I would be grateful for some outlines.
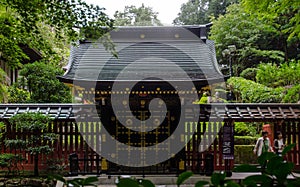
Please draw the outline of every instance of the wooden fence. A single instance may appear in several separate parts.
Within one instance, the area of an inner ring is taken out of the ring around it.
[[[171,159],[162,165],[147,168],[148,172],[151,171],[154,173],[171,173],[180,171],[183,162],[184,170],[191,170],[195,172],[202,172],[205,168],[205,156],[210,152],[213,156],[213,165],[215,170],[231,169],[233,166],[233,160],[228,159],[224,159],[223,150],[224,128],[221,126],[234,126],[234,122],[244,121],[245,122],[252,122],[254,121],[266,124],[271,124],[273,132],[280,130],[282,132],[287,144],[296,143],[296,147],[288,154],[287,159],[295,164],[295,169],[300,170],[300,129],[300,121],[298,117],[300,108],[299,105],[293,105],[290,110],[293,115],[288,118],[283,119],[278,117],[275,112],[269,117],[263,114],[262,110],[263,106],[259,106],[240,105],[232,105],[224,107],[232,113],[224,112],[228,116],[223,118],[223,122],[214,121],[208,122],[200,115],[200,123],[190,122],[185,123],[187,132],[190,129],[196,129],[195,133],[191,138],[190,135],[183,137],[191,139],[180,153],[181,155],[174,160]],[[120,170],[121,173],[125,167],[117,167],[113,164],[104,162],[105,160],[98,155],[96,149],[101,147],[101,143],[105,138],[100,136],[102,126],[100,122],[94,121],[78,122],[74,118],[60,117],[58,113],[52,112],[57,116],[53,122],[49,127],[50,131],[59,135],[57,140],[50,145],[55,150],[47,156],[44,155],[40,156],[39,169],[47,169],[49,166],[49,161],[56,159],[61,159],[61,164],[69,167],[69,159],[70,155],[76,153],[79,160],[79,172],[86,173],[102,173],[103,169],[107,172]],[[19,148],[15,149],[6,147],[2,141],[2,153],[7,152],[17,154],[21,154],[25,160],[19,167],[28,170],[33,170],[33,156],[25,152],[23,148]],[[3,139],[25,139],[29,135],[11,126],[8,122],[9,117],[2,114],[1,120],[7,125]],[[264,117],[248,118],[243,111],[243,106],[249,114],[254,114],[255,110],[251,112],[251,107],[258,108]],[[72,116],[70,110],[64,109],[62,107],[75,107],[72,105],[59,105],[50,107],[60,107],[60,112],[65,111]],[[281,116],[288,116],[287,112],[281,112]],[[232,116],[237,113],[239,116],[229,118],[228,115]],[[272,107],[266,110],[270,112],[274,111]],[[200,143],[202,141],[210,141],[213,143]],[[199,149],[205,149],[205,152],[199,152]],[[204,115],[208,109],[203,108]],[[86,143],[86,138],[89,138],[89,144]],[[164,171],[161,171],[161,167],[166,167]],[[230,109],[237,108],[237,112]],[[212,112],[218,110],[214,109],[208,111]],[[0,105],[0,118],[2,110]],[[169,167],[173,166],[174,171]],[[84,131],[84,136],[81,135]],[[214,115],[218,115],[216,112]]]

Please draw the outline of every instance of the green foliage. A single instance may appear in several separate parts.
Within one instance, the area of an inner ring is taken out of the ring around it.
[[[248,68],[244,70],[243,70],[240,75],[240,77],[242,77],[249,80],[256,81],[256,74],[258,69],[256,68]]]
[[[243,78],[239,77],[233,77],[229,79],[228,79],[227,83],[232,90],[235,96],[236,96],[237,102],[252,103],[279,103],[282,99],[284,95],[283,94],[284,88],[282,87],[274,88],[270,88],[263,85],[250,80],[247,80]]]
[[[98,186],[94,183],[98,181],[98,178],[95,176],[90,176],[92,177],[82,178],[84,179],[80,178],[76,178],[69,181],[68,180],[68,184],[70,184],[75,187],[91,186]]]
[[[234,133],[237,136],[252,136],[256,135],[256,129],[251,123],[239,122],[235,122]]]
[[[257,167],[256,165],[249,165],[249,163],[245,164],[243,164],[235,167],[233,170],[233,172],[258,172],[260,171]]]
[[[195,187],[202,187],[207,185],[210,183],[207,181],[198,181],[197,183],[196,181]]]
[[[216,18],[220,15],[221,15],[225,14],[227,6],[233,3],[237,3],[237,1],[235,0],[223,1],[225,0],[209,0],[211,1],[205,0],[190,0],[186,3],[182,4],[181,8],[180,9],[180,13],[178,13],[178,17],[172,22],[176,25],[191,25],[202,24],[206,24],[210,22],[211,17],[215,17]]]
[[[223,172],[216,173],[218,172],[214,172],[211,177],[211,182],[210,186],[213,187],[226,187],[224,186],[231,187],[237,187],[241,186],[233,181],[226,179],[226,173],[222,171]],[[207,181],[198,181],[195,185],[195,187],[201,187],[205,185],[205,186],[207,185]]]
[[[43,22],[53,28],[56,32],[57,37],[61,37],[61,34],[67,34],[73,40],[79,36],[77,31],[73,28],[82,28],[89,27],[98,28],[99,32],[103,32],[102,27],[112,27],[112,23],[113,23],[103,11],[103,9],[98,6],[90,5],[81,0],[74,0],[70,1],[66,0],[46,0],[42,1],[38,0],[34,0],[29,2],[22,0],[11,1],[9,0],[3,0],[2,3],[5,7],[9,7],[10,8],[17,13],[17,19],[28,32],[38,32],[38,27],[37,23]]]
[[[256,72],[256,82],[239,77],[233,77],[227,81],[230,88],[232,88],[234,93],[237,98],[237,102],[246,102],[257,103],[261,102],[264,103],[268,102],[272,103],[278,103],[282,102],[289,103],[297,103],[300,99],[299,91],[300,89],[299,85],[300,79],[300,61],[290,60],[292,61],[278,65],[270,63],[262,63],[257,67]],[[244,74],[248,73],[245,69]]]
[[[64,159],[50,158],[49,157],[46,161],[47,171],[48,174],[59,174],[64,175],[66,171],[65,170],[67,166],[68,165],[64,164]]]
[[[34,156],[35,160],[34,165],[34,173],[37,177],[38,173],[38,166],[39,154],[47,154],[53,151],[53,149],[48,145],[51,143],[57,138],[56,134],[49,132],[48,133],[49,125],[52,125],[51,124],[52,119],[48,116],[44,115],[40,113],[33,113],[27,112],[29,113],[23,113],[15,115],[9,119],[10,124],[14,126],[21,131],[25,133],[26,132],[27,134],[26,139],[22,140],[23,141],[21,145],[27,144],[26,145],[22,147],[27,149],[25,150]],[[17,144],[19,140],[17,139],[15,142]],[[15,143],[12,140],[10,143]]]
[[[264,153],[258,157],[258,162],[260,165],[262,174],[260,175],[255,175],[247,177],[243,180],[243,184],[246,186],[257,186],[258,183],[261,186],[296,186],[292,181],[288,179],[288,175],[292,172],[294,165],[293,163],[284,161],[283,157],[279,156],[272,152],[266,152]],[[247,169],[251,169],[249,170],[254,171],[256,170],[252,166],[245,164],[247,165],[241,165],[235,168],[234,171],[241,172],[247,171],[248,173]],[[283,156],[288,152],[295,147],[296,144],[292,144],[285,147],[282,154]],[[258,171],[257,167],[256,171]],[[295,179],[298,180],[300,179]]]
[[[5,129],[6,125],[2,122],[0,122],[0,139],[2,139],[3,135],[3,134],[5,131]]]
[[[59,81],[55,76],[62,75],[63,71],[59,68],[55,68],[55,67],[49,64],[47,65],[43,63],[37,62],[36,63],[30,64],[25,65],[24,68],[20,71],[21,79],[19,79],[17,85],[11,88],[10,92],[10,96],[9,100],[12,101],[22,102],[45,103],[70,103],[72,98],[70,89],[64,84]],[[30,96],[28,99],[27,90]],[[27,88],[29,90],[21,89],[23,88]]]
[[[221,64],[228,64],[228,56],[223,56],[222,52],[227,49],[229,45],[235,45],[237,49],[231,56],[234,71],[234,75],[238,75],[243,70],[249,67],[254,67],[262,61],[271,61],[282,62],[284,59],[284,49],[282,48],[278,49],[278,44],[273,40],[278,40],[274,29],[267,24],[259,20],[255,16],[251,17],[249,13],[246,12],[241,4],[233,4],[228,7],[226,15],[221,15],[217,20],[213,20],[213,24],[211,28],[210,34],[210,38],[214,41],[216,45],[216,49],[217,57]]]
[[[300,61],[292,61],[279,65],[268,63],[264,63],[259,65],[256,77],[257,82],[265,85],[271,87],[283,86],[299,84],[300,80]]]
[[[8,83],[9,82],[8,77],[4,71],[0,68],[0,103],[2,103],[6,102],[8,95],[7,87]]]
[[[188,171],[181,173],[178,177],[176,183],[176,184],[178,187],[185,181],[193,175],[193,173],[189,171]]]
[[[244,136],[239,136],[235,135],[234,137],[234,141],[235,145],[254,145],[257,139],[257,137],[253,136],[246,136],[242,135]]]
[[[92,39],[96,39],[113,29],[113,20],[109,19],[108,17],[99,6],[89,5],[82,0],[47,0],[43,1],[39,0],[33,0],[29,2],[22,0],[2,0],[0,3],[0,54],[1,58],[11,69],[21,68],[23,64],[29,62],[29,58],[21,46],[25,46],[36,51],[41,55],[45,62],[59,67],[60,68],[66,64],[69,53],[69,43],[87,38]],[[114,48],[110,40],[104,40],[107,49],[114,53]],[[17,97],[13,99],[14,103]]]
[[[5,154],[0,154],[0,167],[8,167],[10,166],[10,162],[12,162],[12,158],[13,159],[15,155],[11,153],[3,153]]]
[[[295,38],[300,38],[300,16],[299,12],[300,2],[298,1],[283,0],[279,1],[261,0],[242,0],[243,5],[247,8],[247,11],[257,13],[259,18],[266,21],[267,22],[271,25],[272,25],[282,32],[288,35],[288,39],[291,40]]]
[[[7,170],[6,176],[7,175],[12,174],[12,176],[16,176],[20,174],[19,170],[18,165],[19,164],[24,160],[21,154],[3,153],[1,154],[0,155],[0,167],[2,168],[6,168]]]
[[[284,103],[298,103],[300,100],[300,84],[297,85],[292,87],[287,90],[287,92],[282,101]]]
[[[19,139],[6,139],[5,142],[5,146],[9,148],[11,150],[9,151],[18,150],[23,150],[26,146],[27,142],[25,140]]]
[[[136,6],[126,6],[123,12],[116,11],[114,15],[115,19],[115,21],[114,25],[121,26],[161,26],[162,24],[158,18],[157,17],[158,13],[153,11],[151,7],[145,7],[143,3],[142,6],[137,8]]]
[[[30,96],[29,92],[21,88],[19,88],[18,83],[16,83],[14,84],[8,88],[8,103],[25,103],[30,101]]]
[[[134,187],[140,187],[138,181],[134,179],[128,178],[123,178],[122,180],[121,178],[117,184],[117,187],[125,187],[129,186]]]
[[[16,18],[16,17],[13,12],[8,9],[2,4],[4,2],[0,2],[0,40],[1,46],[0,44],[1,59],[9,63],[10,66],[14,68],[19,66],[23,60],[28,59],[28,58],[23,52],[20,46],[19,45],[24,37],[23,34],[24,33],[23,28],[19,28],[19,23]]]

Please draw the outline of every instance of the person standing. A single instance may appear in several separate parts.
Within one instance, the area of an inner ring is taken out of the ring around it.
[[[270,140],[268,137],[268,133],[267,131],[263,131],[262,133],[262,137],[258,138],[258,139],[254,148],[253,151],[255,155],[260,156],[262,153],[267,152],[273,152],[273,151]]]
[[[279,131],[278,132],[277,130],[276,135],[274,142],[274,149],[276,154],[280,156],[282,156],[282,152],[285,146],[283,139],[282,133]]]

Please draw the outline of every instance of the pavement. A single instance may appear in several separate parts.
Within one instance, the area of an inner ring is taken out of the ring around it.
[[[146,179],[152,181],[155,185],[157,187],[177,187],[176,184],[177,176],[173,175],[147,175],[143,178],[143,176],[139,175],[114,175],[112,176],[104,175],[105,174],[98,176],[99,180],[98,184],[98,187],[116,187],[116,181],[117,183],[119,177],[126,178],[128,178],[132,177],[137,179]],[[209,181],[210,183],[210,176],[208,176],[195,174],[183,183],[180,187],[194,187],[195,183],[201,180],[202,181]],[[233,172],[231,177],[227,177],[226,179],[230,179],[239,182],[247,177],[251,175],[261,174],[260,172],[254,173],[256,172]],[[80,178],[85,178],[91,176],[96,176],[94,175],[85,175],[83,176],[67,177],[67,179]],[[291,175],[287,177],[289,178],[300,177],[300,173],[294,173],[294,176]],[[63,183],[59,181],[58,180],[56,187],[63,187]]]

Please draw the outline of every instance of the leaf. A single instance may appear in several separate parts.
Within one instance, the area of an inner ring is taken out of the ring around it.
[[[219,173],[213,173],[211,177],[211,183],[215,186],[223,185],[224,183],[224,181],[226,177],[226,173],[225,172],[221,172]]]
[[[267,164],[267,168],[266,170],[269,174],[273,174],[273,170],[274,171],[280,168],[283,162],[283,158],[277,155],[273,157],[272,157]]]
[[[98,181],[98,177],[92,176],[84,179],[83,178],[82,185],[91,185],[98,186],[96,185],[92,184]]]
[[[143,187],[155,187],[155,185],[149,180],[144,179],[140,179],[139,182]]]
[[[258,158],[258,162],[262,167],[264,163],[269,160],[273,157],[277,155],[276,154],[272,152],[264,152],[266,153],[262,153]]]
[[[296,178],[295,180],[289,181],[288,180],[288,184],[287,187],[299,187],[300,182],[300,178]]]
[[[226,187],[240,187],[240,185],[235,182],[234,182],[230,180],[231,181],[227,181],[226,183]]]
[[[288,145],[283,149],[282,154],[283,156],[288,152],[292,150],[296,145],[295,143]]]
[[[48,175],[48,177],[50,180],[54,179],[58,181],[60,181],[64,183],[68,182],[64,179],[66,178],[63,178],[63,176],[56,174],[51,174],[53,175]]]
[[[118,182],[117,187],[140,187],[139,184],[136,180],[129,178],[122,178],[120,179],[119,180],[119,184]]]
[[[68,182],[66,183],[71,184],[76,187],[80,187],[82,183],[83,179],[81,178],[76,178],[74,179],[66,181]]]
[[[244,164],[237,166],[232,170],[235,172],[257,172],[261,171],[254,165]]]
[[[195,187],[204,187],[202,186],[206,185],[210,183],[207,181],[198,181],[197,183],[196,181]]]
[[[282,184],[285,180],[286,181],[288,175],[291,174],[292,171],[294,167],[294,163],[290,162],[284,162],[286,163],[282,163],[279,167],[280,168],[275,169],[273,172],[273,173],[276,177],[277,181]]]
[[[187,171],[182,173],[178,176],[176,183],[178,187],[179,186],[182,184],[182,183],[193,175],[193,172]]]
[[[272,178],[268,177],[270,176],[264,175],[252,175],[247,177],[243,180],[243,184],[247,186],[254,186],[255,183],[256,184],[260,184],[261,187],[268,187],[272,186]],[[258,185],[255,185],[256,186]]]

